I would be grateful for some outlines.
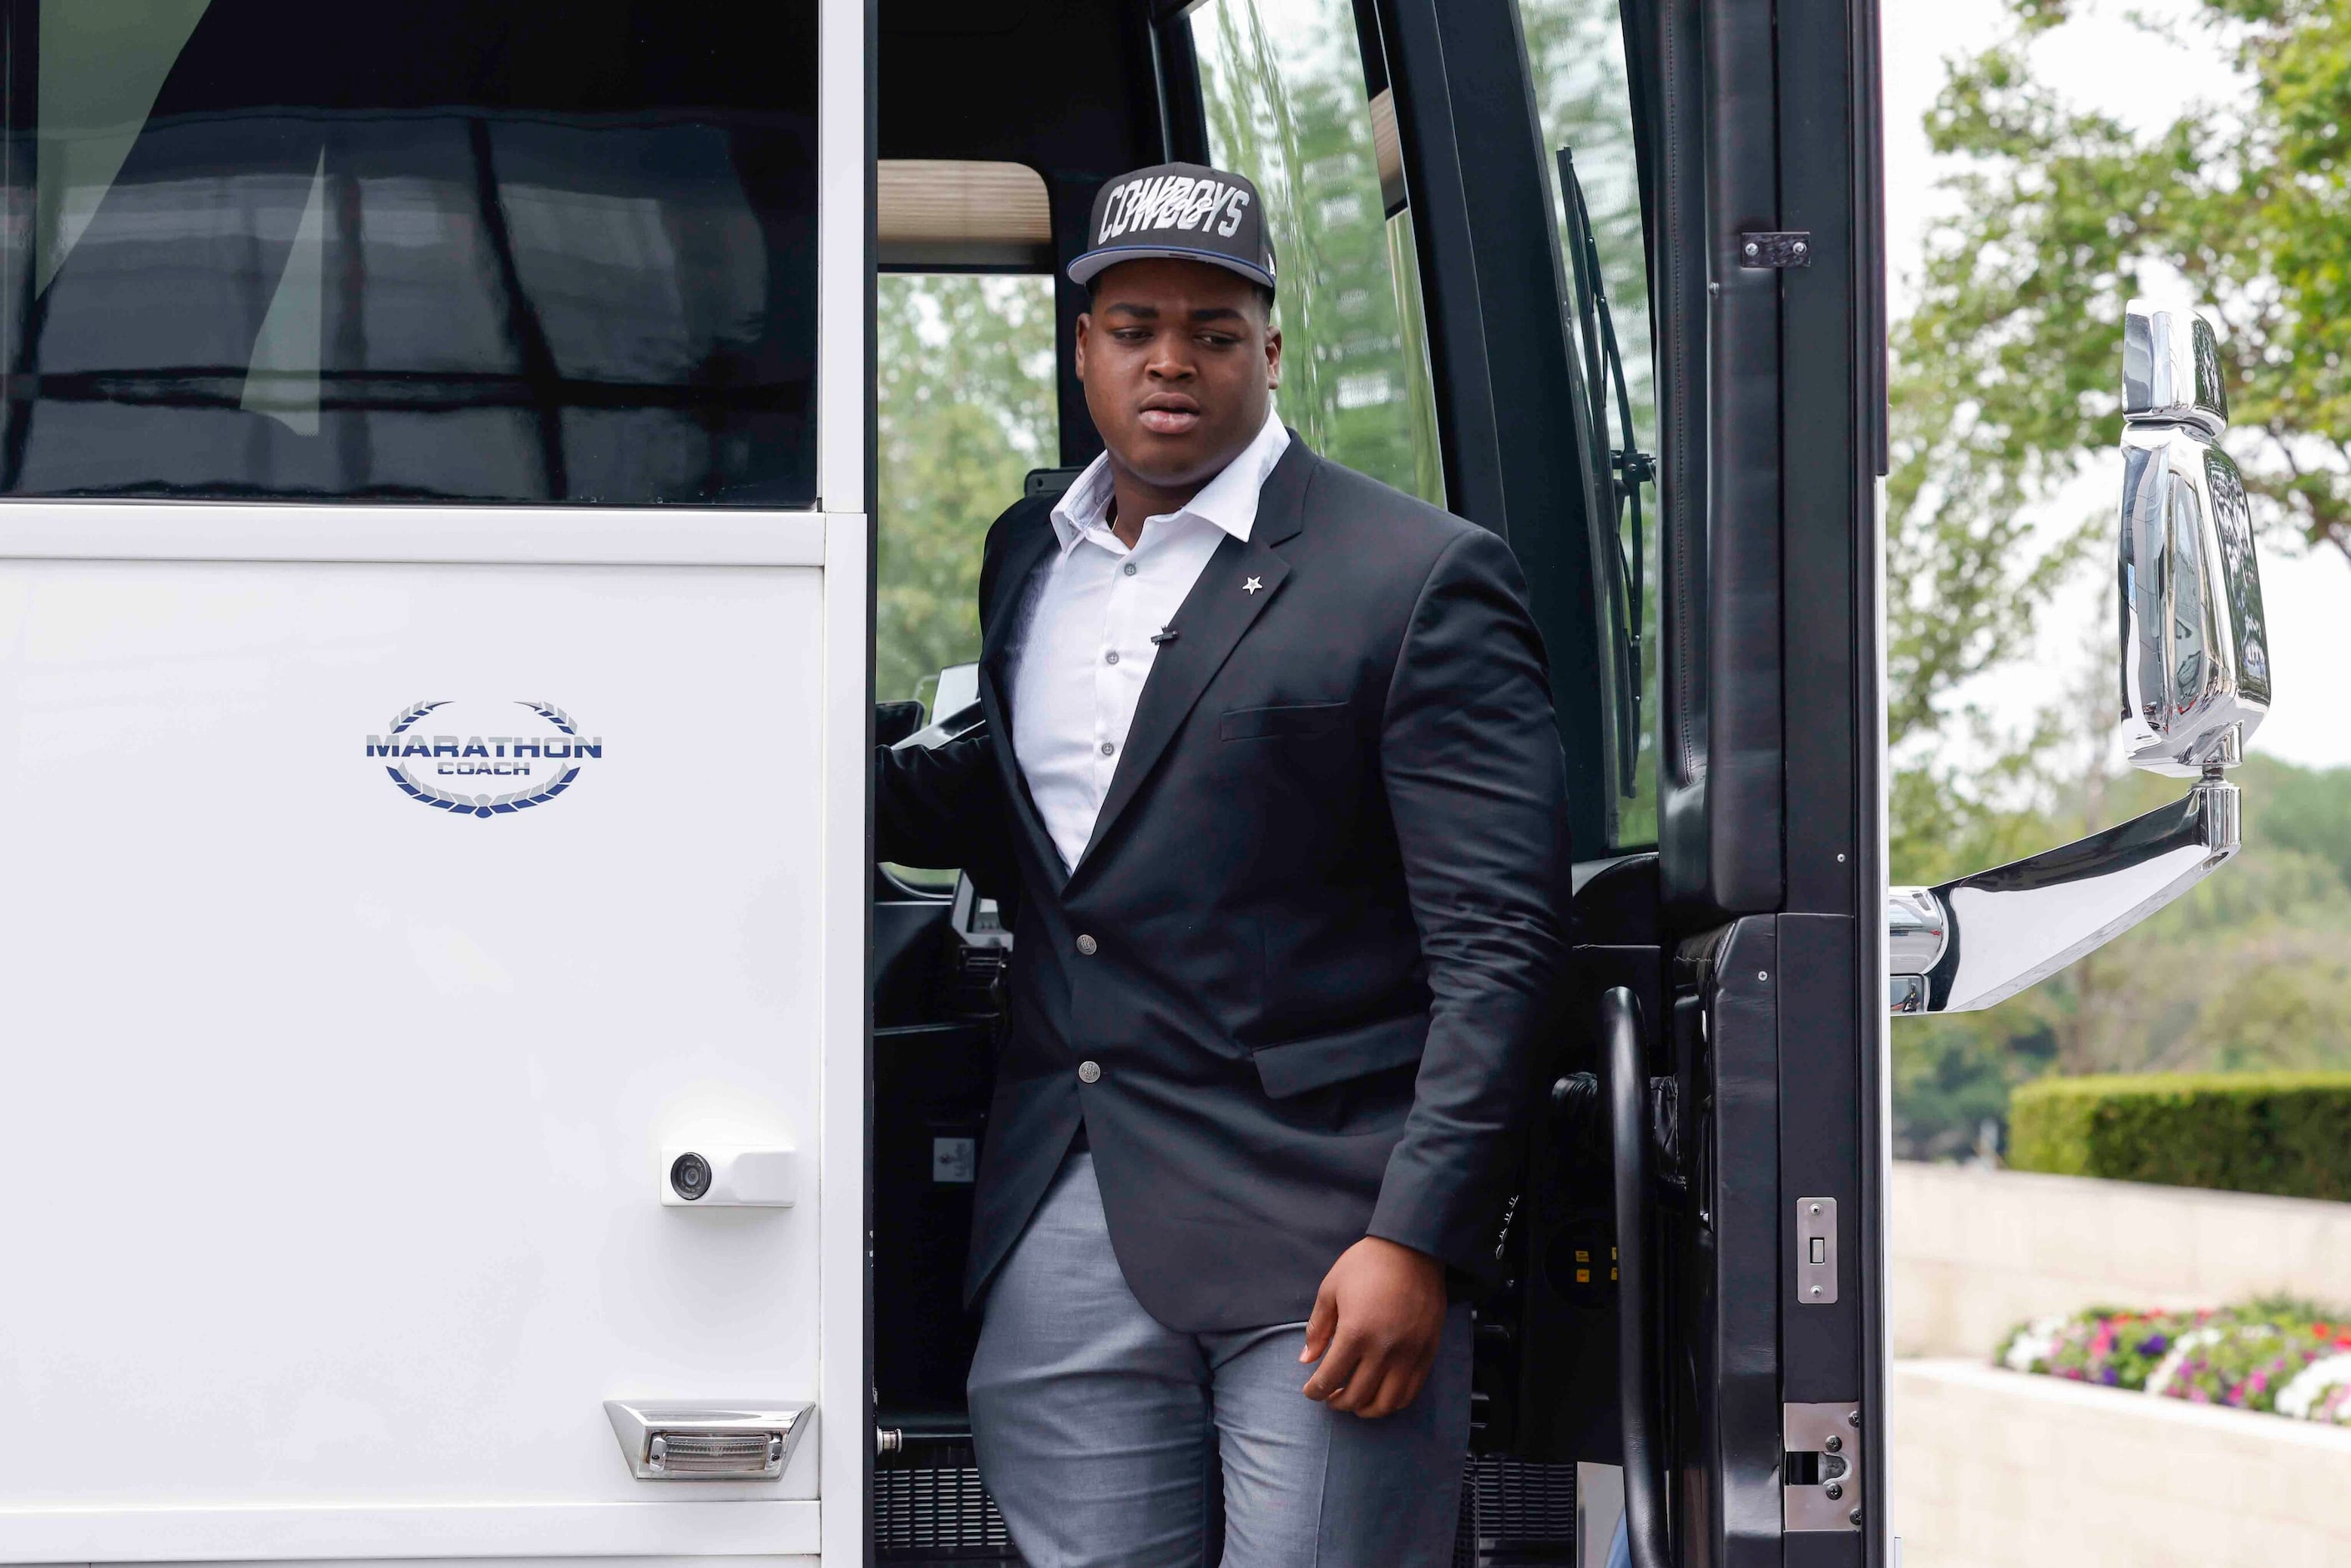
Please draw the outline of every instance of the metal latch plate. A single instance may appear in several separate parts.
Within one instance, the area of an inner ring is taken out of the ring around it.
[[[1796,1207],[1797,1275],[1797,1303],[1803,1305],[1832,1305],[1838,1301],[1837,1228],[1837,1203],[1834,1197],[1799,1197]]]
[[[1812,237],[1809,231],[1750,231],[1740,235],[1739,265],[1744,268],[1791,268],[1810,267],[1812,260]]]
[[[1862,1526],[1864,1500],[1860,1445],[1860,1407],[1855,1403],[1783,1405],[1783,1461],[1788,1467],[1783,1486],[1783,1531],[1857,1531]]]

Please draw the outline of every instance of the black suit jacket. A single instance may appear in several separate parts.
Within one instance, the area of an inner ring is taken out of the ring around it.
[[[1471,1274],[1489,1274],[1516,1141],[1563,959],[1567,864],[1562,764],[1541,648],[1513,556],[1497,536],[1315,455],[1294,438],[1264,486],[1250,541],[1223,540],[1171,623],[1180,635],[1159,649],[1088,848],[1069,874],[1032,805],[1014,755],[1005,645],[1031,574],[1055,546],[1047,498],[1016,504],[989,531],[982,574],[984,734],[935,749],[883,752],[876,788],[879,852],[901,864],[991,867],[1019,879],[1008,1028],[980,1167],[968,1288],[975,1297],[1021,1232],[1083,1120],[1120,1267],[1143,1306],[1170,1328],[1206,1333],[1303,1320],[1335,1258],[1366,1233],[1411,1246]]]

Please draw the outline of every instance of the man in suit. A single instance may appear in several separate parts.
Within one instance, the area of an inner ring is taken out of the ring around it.
[[[1202,1563],[1220,1484],[1229,1568],[1447,1563],[1468,1425],[1469,1324],[1462,1288],[1492,1271],[1514,1150],[1564,953],[1563,772],[1542,651],[1513,557],[1496,536],[1315,455],[1271,413],[1282,345],[1270,320],[1276,275],[1255,188],[1237,175],[1180,163],[1136,172],[1105,186],[1071,277],[1092,291],[1075,334],[1076,366],[1107,450],[1061,497],[1016,504],[988,533],[981,579],[983,732],[935,749],[884,753],[876,786],[879,850],[900,863],[992,869],[1017,921],[1008,1028],[982,1159],[968,1287],[984,1313],[968,1392],[982,1473],[1031,1568],[1172,1568]]]

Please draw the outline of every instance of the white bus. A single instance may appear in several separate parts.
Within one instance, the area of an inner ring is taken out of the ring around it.
[[[2268,695],[2259,598],[2212,367],[2184,313],[2135,314],[2122,548],[2126,717],[2143,761],[2200,779],[2184,804],[2090,843],[1938,890],[1885,887],[1876,477],[1885,444],[1875,7],[1731,0],[1,0],[7,211],[0,239],[0,1563],[977,1564],[1017,1562],[970,1461],[959,1280],[1005,965],[1018,950],[984,887],[874,864],[868,825],[871,749],[968,727],[969,589],[987,517],[1098,452],[1065,347],[1081,297],[1061,275],[1102,180],[1167,158],[1240,168],[1265,192],[1284,264],[1285,417],[1322,451],[1505,534],[1524,565],[1552,661],[1576,842],[1577,977],[1501,1252],[1511,1283],[1479,1307],[1475,1454],[1464,1479],[1461,1563],[1595,1563],[1621,1510],[1636,1564],[1886,1564],[1882,1233],[1888,1010],[1984,1005],[2105,938],[2234,849],[2230,761]]]

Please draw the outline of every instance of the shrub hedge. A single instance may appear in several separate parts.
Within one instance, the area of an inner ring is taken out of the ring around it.
[[[2274,1072],[2235,1074],[2111,1076],[2039,1080],[2017,1088],[2011,1101],[2008,1162],[2013,1168],[2168,1185],[2351,1201],[2351,1072]]]

